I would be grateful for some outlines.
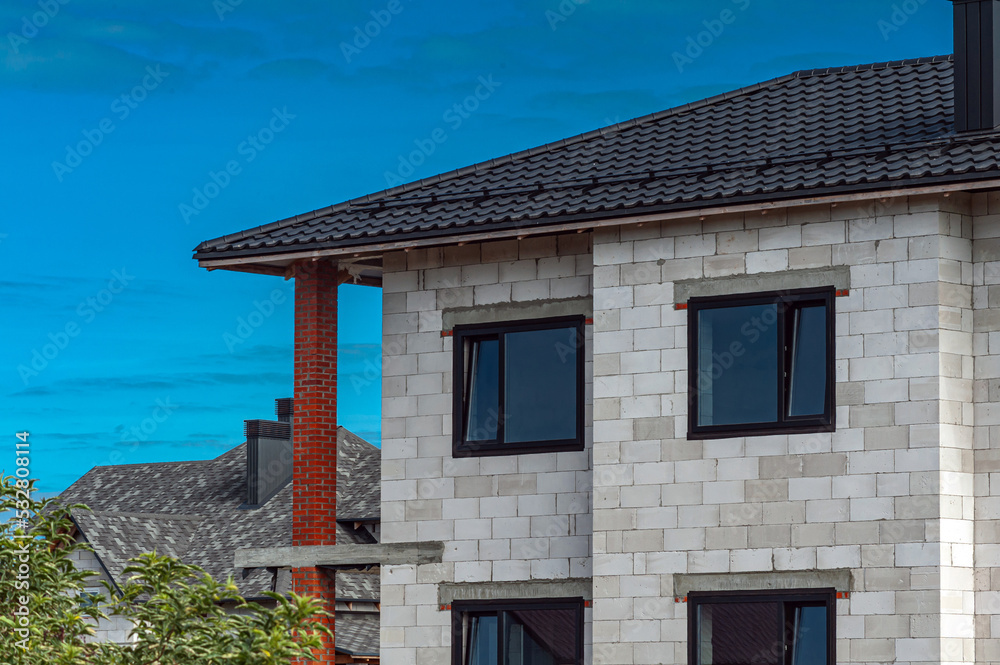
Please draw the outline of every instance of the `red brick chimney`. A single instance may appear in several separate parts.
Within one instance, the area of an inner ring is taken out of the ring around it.
[[[321,261],[299,264],[296,271],[295,298],[293,452],[294,461],[292,538],[293,546],[331,546],[336,544],[337,437],[337,347],[338,271],[335,263]],[[292,569],[293,587],[296,593],[324,598],[328,612],[334,612],[334,585],[332,575],[316,567]],[[314,655],[319,663],[334,663],[336,658],[332,639]],[[332,632],[335,620],[331,617],[326,623]]]

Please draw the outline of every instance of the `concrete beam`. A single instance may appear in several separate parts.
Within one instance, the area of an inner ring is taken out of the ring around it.
[[[592,580],[588,578],[568,578],[567,579],[495,582],[455,583],[442,583],[438,585],[439,605],[450,605],[453,601],[472,600],[544,599],[581,597],[585,600],[593,600]]]
[[[686,303],[691,297],[714,296],[789,290],[814,287],[833,286],[837,289],[850,289],[850,266],[836,266],[831,268],[793,270],[771,273],[744,275],[704,279],[681,280],[674,283],[674,297],[676,303]]]
[[[852,575],[850,569],[836,569],[834,570],[812,570],[777,572],[686,574],[674,574],[674,594],[677,598],[686,596],[691,592],[781,590],[833,588],[839,592],[851,592]]]
[[[371,565],[416,564],[441,563],[445,545],[439,541],[409,543],[349,544],[326,546],[275,547],[263,548],[245,548],[237,550],[235,556],[235,567],[240,568],[290,567],[295,568],[322,566],[347,567]]]
[[[472,324],[480,324],[579,315],[589,318],[593,317],[593,301],[590,296],[578,298],[542,300],[526,302],[499,303],[484,307],[479,306],[473,307],[451,308],[442,310],[442,326],[444,330],[452,330],[455,325]]]

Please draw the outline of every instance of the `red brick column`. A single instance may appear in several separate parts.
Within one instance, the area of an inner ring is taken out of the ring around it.
[[[336,541],[337,426],[336,413],[337,381],[337,306],[338,271],[335,264],[324,261],[307,264],[296,272],[295,301],[293,449],[294,465],[293,490],[292,545],[297,546],[334,545]],[[317,596],[325,599],[328,612],[334,611],[334,581],[323,571],[312,567],[292,570],[293,589],[300,594]],[[335,663],[334,645],[332,640],[316,653],[318,663]],[[324,622],[333,630],[333,617]]]
[[[332,616],[322,619],[316,622],[325,625],[333,633],[335,629],[334,607],[335,587],[333,577],[322,570],[312,567],[307,568],[296,568],[292,570],[292,586],[297,594],[316,596],[325,599],[324,607]],[[320,663],[336,663],[336,658],[334,641],[330,639],[324,639],[324,646],[313,651],[314,660],[307,662]],[[303,661],[295,661],[297,665],[304,665]]]

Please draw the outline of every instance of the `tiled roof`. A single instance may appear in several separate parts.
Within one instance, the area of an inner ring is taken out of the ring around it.
[[[337,486],[337,520],[376,520],[380,519],[381,451],[354,434],[342,428],[338,437],[338,458],[345,457],[351,460],[350,464],[342,465],[338,463]]]
[[[371,572],[337,571],[335,581],[335,596],[337,600],[380,602],[380,574],[378,569]]]
[[[239,509],[246,499],[246,443],[210,461],[124,465],[96,467],[60,495],[64,502],[86,504],[94,512],[74,511],[74,519],[115,581],[119,579],[130,558],[148,550],[175,556],[187,563],[202,567],[218,580],[233,575],[242,595],[253,598],[274,588],[274,576],[260,569],[245,577],[234,566],[234,554],[238,548],[291,546],[292,484],[287,485],[259,509]],[[380,451],[342,427],[338,439],[338,505],[350,501],[364,507],[367,519],[378,519]],[[351,521],[361,517],[348,514],[342,522],[338,515],[337,536],[339,543],[372,543],[375,539],[362,527],[356,529]],[[371,591],[362,589],[369,600]]]
[[[1000,133],[956,135],[953,129],[953,68],[951,55],[870,65],[803,71],[729,93],[469,167],[200,244],[195,258],[205,260],[357,247],[382,243],[545,226],[634,215],[855,191],[893,189],[939,182],[965,182],[1000,177]]]
[[[336,650],[354,656],[378,656],[379,637],[380,627],[379,614],[375,613],[351,612],[338,612],[336,616],[335,638]]]

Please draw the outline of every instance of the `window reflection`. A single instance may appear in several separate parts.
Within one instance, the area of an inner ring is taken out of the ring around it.
[[[577,373],[575,327],[519,332],[506,334],[505,365],[505,442],[549,441],[575,438],[576,432],[576,393]]]
[[[830,665],[832,623],[827,613],[832,606],[832,596],[826,593],[800,592],[778,599],[748,593],[745,597],[692,598],[690,611],[694,624],[694,639],[689,647],[695,665]]]
[[[566,317],[557,319],[512,322],[472,327],[455,327],[454,425],[456,454],[509,454],[547,450],[564,446],[568,449],[583,449],[583,317]]]
[[[461,645],[461,652],[454,654],[453,662],[463,665],[582,665],[582,599],[534,602],[530,601],[514,601],[487,609],[489,605],[477,606],[470,611],[455,610],[455,638],[455,645]]]
[[[499,342],[496,338],[472,341],[469,357],[469,392],[466,435],[468,441],[490,441],[496,439],[499,420]]]
[[[823,414],[825,408],[826,394],[826,334],[827,328],[825,307],[818,306],[800,308],[793,311],[792,360],[790,380],[789,417]]]

